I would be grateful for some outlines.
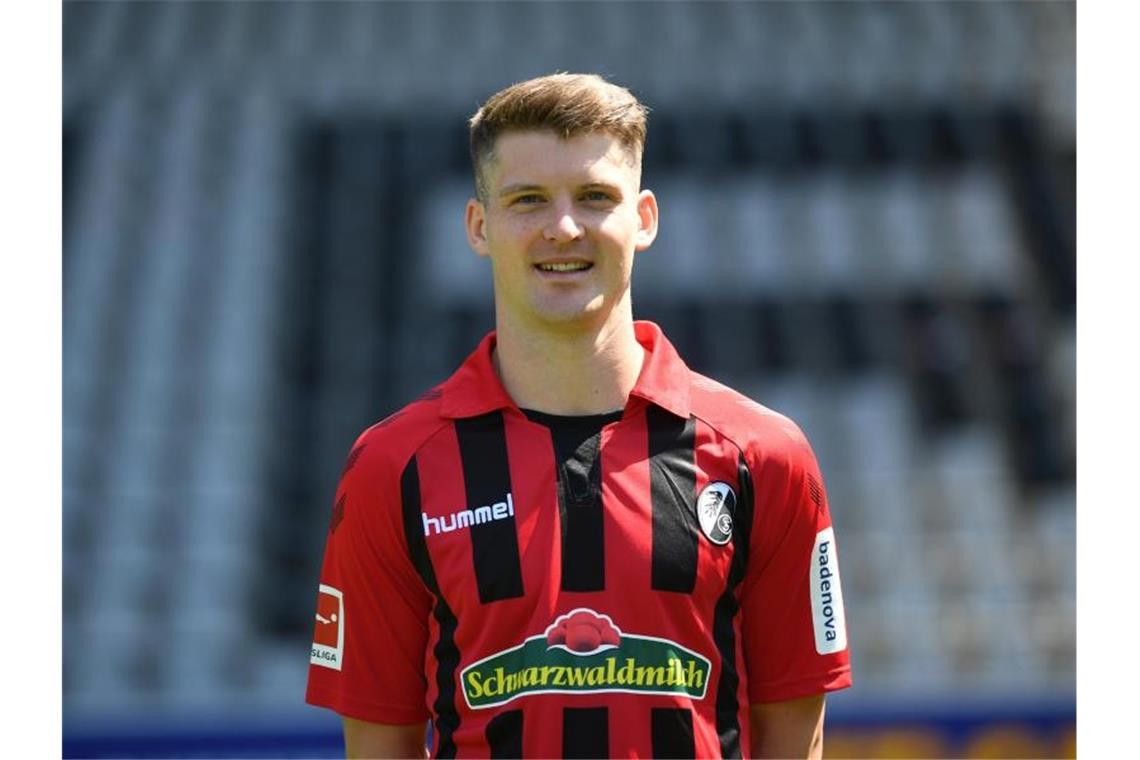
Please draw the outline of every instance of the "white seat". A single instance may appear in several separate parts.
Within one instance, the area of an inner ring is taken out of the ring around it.
[[[291,704],[295,701],[289,695],[303,693],[308,676],[308,660],[297,647],[267,644],[258,655],[258,664],[255,673],[258,701],[268,706]]]
[[[946,497],[952,523],[962,528],[1005,530],[1017,505],[1014,481],[1015,476],[998,432],[981,424],[942,434],[931,445],[932,474],[938,487]]]
[[[635,290],[643,294],[667,294],[671,300],[706,299],[714,297],[728,281],[722,282],[711,276],[711,262],[722,253],[716,249],[707,211],[709,192],[697,181],[686,179],[659,183],[657,189],[662,213],[657,237],[651,248],[637,255],[635,270]]]
[[[185,709],[193,707],[217,707],[221,702],[232,700],[255,661],[246,633],[234,630],[231,620],[215,615],[200,615],[194,618],[180,617],[173,620],[167,635],[167,654],[160,662],[162,682],[168,685],[170,697],[174,703]],[[238,671],[234,668],[239,664],[244,665]]]
[[[820,181],[811,175],[796,174],[784,178],[775,188],[779,216],[776,223],[782,226],[780,237],[782,248],[777,253],[784,258],[787,282],[784,296],[800,297],[817,294],[821,286],[818,282],[819,258],[817,232],[812,226],[818,222],[813,217],[812,203]]]
[[[861,496],[854,474],[848,469],[834,466],[823,472],[824,485],[832,519],[838,533],[845,539],[850,532],[860,530],[866,524],[863,519]]]
[[[938,279],[934,252],[937,246],[931,235],[931,196],[929,183],[909,171],[891,170],[885,176],[882,185],[875,184],[877,212],[874,218],[879,226],[877,238],[884,247],[886,266],[881,274],[882,279],[893,289],[900,292],[929,290]]]
[[[842,426],[843,444],[848,453],[852,468],[876,475],[905,471],[910,467],[916,444],[914,438],[914,424],[907,391],[900,378],[888,374],[864,375],[839,389],[837,401],[837,415]]]
[[[1032,604],[1018,598],[1000,600],[980,599],[974,602],[974,614],[985,620],[988,633],[988,657],[982,680],[992,690],[1018,690],[1024,692],[1039,688],[1043,683],[1044,662],[1042,650],[1025,623],[1031,619]]]
[[[730,218],[724,234],[729,241],[724,252],[725,262],[731,262],[731,268],[724,280],[726,288],[752,294],[756,297],[777,295],[784,296],[794,292],[791,256],[794,251],[787,236],[786,199],[781,188],[773,178],[760,174],[754,180],[728,186],[723,202]]]
[[[890,596],[880,611],[885,619],[889,638],[895,650],[890,676],[893,686],[901,693],[920,692],[929,689],[931,681],[942,684],[953,683],[952,662],[945,650],[942,629],[939,625],[939,604],[928,590],[923,593]]]
[[[993,170],[971,167],[953,176],[946,186],[946,208],[954,223],[954,232],[957,239],[956,250],[950,258],[960,263],[963,283],[968,292],[995,290],[1006,293],[1020,291],[1029,280],[1030,273],[1027,267],[1027,254],[1021,242],[1011,195]]]
[[[1042,674],[1044,683],[1050,688],[1069,694],[1074,689],[1076,674],[1076,631],[1077,613],[1075,596],[1070,595],[1057,598],[1039,600],[1034,604],[1030,616],[1030,630],[1042,661]]]
[[[805,229],[813,233],[809,236],[810,244],[802,253],[811,267],[805,282],[813,291],[821,293],[840,292],[846,293],[858,290],[861,285],[861,252],[867,245],[859,237],[860,228],[855,219],[855,197],[859,188],[850,178],[832,171],[824,171],[811,178],[806,199]]]
[[[251,488],[225,489],[194,491],[185,498],[185,512],[181,519],[180,529],[183,546],[192,551],[207,547],[225,547],[224,551],[243,548],[249,551],[254,545],[255,529],[260,518],[263,497]]]
[[[1034,529],[1031,534],[1046,562],[1040,571],[1048,575],[1050,581],[1065,598],[1074,598],[1076,589],[1076,495],[1074,486],[1059,486],[1043,493],[1031,506],[1035,515]]]
[[[474,192],[470,182],[450,182],[440,186],[427,198],[417,222],[417,232],[423,242],[420,255],[416,257],[415,278],[420,293],[432,295],[424,304],[468,304],[481,305],[492,301],[491,271],[489,262],[472,251],[467,241],[462,211],[468,198],[472,197]]]
[[[65,628],[65,649],[68,671],[72,688],[69,698],[105,707],[128,700],[139,691],[139,685],[136,670],[148,647],[153,648],[157,642],[155,631],[145,628],[145,618],[129,612],[117,613],[108,612],[85,621],[73,623]]]
[[[925,600],[933,598],[937,592],[932,568],[923,551],[922,535],[915,527],[904,522],[882,520],[877,523],[880,527],[867,533],[867,546],[872,554],[859,560],[874,563],[883,593],[897,600]],[[848,551],[849,562],[855,560]]]
[[[147,606],[150,600],[160,594],[166,579],[163,551],[150,542],[135,541],[130,543],[102,543],[89,562],[89,576],[82,582],[86,589],[85,605],[92,615],[109,614],[116,616],[138,615],[142,616],[148,614]]]

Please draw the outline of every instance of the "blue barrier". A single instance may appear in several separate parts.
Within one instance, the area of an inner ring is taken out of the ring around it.
[[[828,712],[825,751],[826,758],[925,757],[929,758],[1018,757],[1060,758],[1075,757],[1076,704],[1072,699],[1033,704],[982,700],[935,703],[885,704],[846,700]],[[344,745],[337,717],[322,713],[318,718],[299,721],[287,714],[276,720],[262,716],[245,724],[229,719],[223,726],[208,720],[148,721],[146,728],[88,721],[84,724],[70,724],[65,720],[62,757],[67,758],[344,758]]]

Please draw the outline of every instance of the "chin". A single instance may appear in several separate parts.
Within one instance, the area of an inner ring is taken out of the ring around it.
[[[600,318],[604,317],[605,312],[603,300],[599,297],[585,304],[548,304],[536,306],[533,313],[536,321],[547,325],[564,327],[575,326],[583,326],[596,323]]]

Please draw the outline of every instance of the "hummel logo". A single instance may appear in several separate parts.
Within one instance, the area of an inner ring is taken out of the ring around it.
[[[450,532],[460,529],[497,520],[504,520],[514,516],[512,493],[507,493],[504,501],[491,505],[479,507],[474,510],[466,509],[447,515],[438,518],[428,517],[425,513],[421,513],[425,537],[431,535],[433,527],[436,534]]]

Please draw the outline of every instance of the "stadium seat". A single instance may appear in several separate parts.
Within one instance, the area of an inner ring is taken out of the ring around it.
[[[660,322],[691,363],[800,422],[823,467],[842,550],[858,691],[904,698],[934,690],[964,698],[1002,688],[1070,694],[1075,674],[1075,347],[1073,271],[1063,205],[1051,193],[1050,161],[1075,152],[1075,9],[1072,3],[665,4],[650,14],[638,4],[271,3],[63,4],[64,119],[70,140],[63,278],[64,696],[65,710],[295,703],[305,678],[304,651],[316,558],[305,540],[324,522],[339,466],[355,433],[442,379],[493,323],[488,263],[467,248],[461,208],[471,193],[462,117],[503,82],[564,69],[596,69],[630,85],[653,109],[645,171],[664,213],[660,237],[635,268],[636,310]]]

